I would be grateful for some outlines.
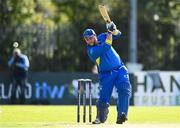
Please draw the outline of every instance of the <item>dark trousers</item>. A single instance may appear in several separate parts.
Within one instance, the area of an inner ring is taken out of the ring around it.
[[[25,86],[27,82],[26,78],[13,78],[12,83],[11,98],[11,103],[14,104],[19,104],[17,103],[22,104],[25,102]],[[16,99],[16,93],[18,85],[20,88],[21,92],[19,96],[19,99]]]

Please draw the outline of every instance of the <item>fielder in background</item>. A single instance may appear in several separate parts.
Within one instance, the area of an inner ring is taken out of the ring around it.
[[[110,100],[112,93],[113,87],[115,86],[117,90],[118,94],[117,107],[117,119],[116,124],[121,124],[127,120],[128,111],[130,95],[131,95],[131,84],[130,84],[128,71],[124,64],[123,63],[120,57],[117,53],[112,46],[113,39],[114,40],[119,39],[121,36],[121,32],[117,29],[115,24],[112,22],[106,24],[107,32],[101,34],[97,36],[93,29],[86,29],[83,34],[84,39],[87,45],[87,52],[90,59],[96,64],[97,64],[98,69],[98,73],[100,85],[100,96],[98,100],[96,105],[97,109],[97,113],[96,120],[92,123],[94,124],[98,124],[103,123],[106,121],[109,111],[108,109]]]
[[[12,85],[11,98],[10,96],[11,100],[11,103],[17,103],[16,96],[16,92],[18,85],[19,85],[21,89],[20,102],[18,103],[23,104],[25,100],[25,86],[27,82],[27,78],[29,65],[29,61],[27,56],[21,53],[21,50],[18,48],[14,48],[13,54],[9,61],[8,60],[8,65],[10,68],[12,72]]]

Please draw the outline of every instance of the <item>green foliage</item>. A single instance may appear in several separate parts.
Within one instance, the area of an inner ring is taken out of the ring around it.
[[[93,64],[89,59],[86,53],[86,46],[82,38],[83,31],[87,28],[94,28],[97,34],[106,31],[105,24],[98,10],[97,5],[100,4],[104,4],[108,6],[110,17],[116,24],[123,34],[123,38],[113,44],[113,45],[125,63],[128,59],[129,24],[129,1],[123,0],[98,0],[94,1],[90,0],[0,0],[0,55],[0,70],[7,70],[7,61],[12,52],[12,43],[17,40],[20,44],[20,48],[29,56],[31,64],[31,70],[38,71],[91,71]],[[138,61],[144,65],[144,69],[178,70],[180,69],[180,65],[178,64],[180,60],[179,56],[180,52],[180,25],[179,27],[180,19],[180,6],[176,0],[163,0],[159,1],[155,0],[148,1],[142,0],[138,0]]]
[[[21,23],[24,23],[25,20],[30,17],[34,14],[34,10],[35,4],[32,0],[7,0],[9,1],[5,0],[1,0],[0,3],[1,4],[0,13],[1,20],[0,21],[2,27],[2,25],[7,26],[5,25],[13,26],[17,25]]]
[[[145,67],[145,69],[154,69],[171,70],[175,70],[180,69],[180,67],[175,64],[174,62],[177,58],[176,54],[180,52],[175,49],[179,46],[180,42],[179,41],[180,37],[177,31],[179,31],[180,27],[180,26],[178,26],[180,18],[176,15],[180,13],[180,11],[178,3],[172,0],[168,1],[164,0],[160,1],[145,1],[141,0],[140,2],[139,0],[139,6],[140,6],[138,11],[139,13],[138,26],[139,24],[138,39],[138,45],[139,45],[138,49],[139,55],[138,54],[139,61],[143,63]]]

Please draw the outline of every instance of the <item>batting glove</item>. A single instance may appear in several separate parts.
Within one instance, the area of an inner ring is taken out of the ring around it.
[[[117,29],[116,24],[115,26],[114,22],[109,22],[111,23],[107,23],[106,26],[107,30],[110,32],[112,32]]]

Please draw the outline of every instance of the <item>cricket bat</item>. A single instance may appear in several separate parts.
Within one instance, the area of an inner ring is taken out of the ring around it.
[[[106,9],[105,5],[98,5],[98,6],[100,13],[105,21],[106,23],[110,23],[111,21],[111,20],[108,13],[107,8]]]

